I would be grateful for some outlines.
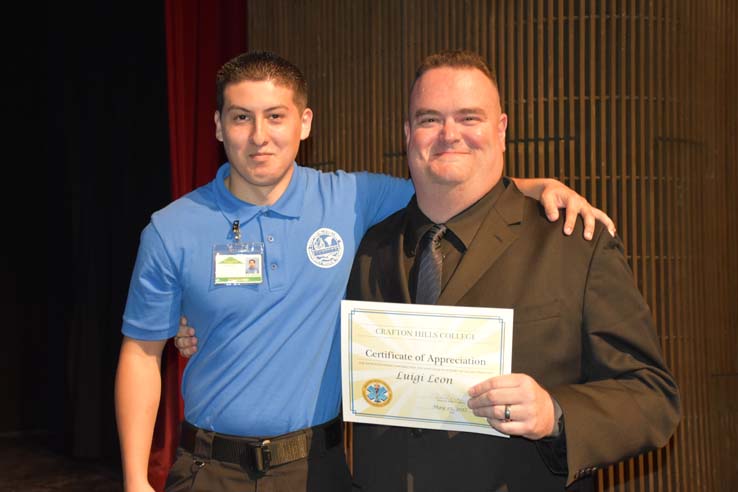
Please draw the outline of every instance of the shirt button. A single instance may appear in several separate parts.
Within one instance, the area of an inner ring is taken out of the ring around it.
[[[272,263],[271,266],[271,270],[276,270],[278,267],[278,265],[274,263]]]
[[[267,237],[267,241],[270,242],[274,242],[274,237],[272,235],[268,235]]]

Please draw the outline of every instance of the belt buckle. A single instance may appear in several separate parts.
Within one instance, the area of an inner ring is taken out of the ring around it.
[[[272,458],[271,445],[271,441],[267,439],[257,444],[258,445],[248,446],[251,452],[252,464],[255,471],[262,475],[268,472],[270,468]]]

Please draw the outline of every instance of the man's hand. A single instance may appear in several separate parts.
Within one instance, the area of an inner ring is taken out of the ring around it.
[[[174,345],[178,350],[182,357],[188,358],[194,354],[197,350],[197,345],[198,341],[195,335],[195,329],[187,325],[187,318],[181,315],[179,329],[177,334],[174,338]]]
[[[582,196],[572,189],[555,179],[539,178],[513,178],[519,189],[526,195],[539,201],[545,209],[547,217],[552,222],[558,220],[560,208],[566,208],[566,215],[564,225],[564,233],[568,235],[572,234],[578,214],[582,216],[584,223],[584,237],[588,240],[592,239],[596,220],[602,222],[613,237],[616,231],[615,224],[605,212],[593,206]]]
[[[551,396],[531,377],[525,374],[511,374],[490,378],[469,389],[470,398],[468,405],[476,416],[486,417],[491,426],[502,433],[510,435],[518,435],[533,440],[537,440],[550,435],[554,428],[554,405]],[[505,408],[509,407],[509,420],[505,419]]]
[[[582,216],[584,221],[584,237],[588,240],[592,239],[596,220],[602,222],[608,230],[611,236],[615,235],[616,229],[614,223],[606,213],[590,204],[584,197],[557,180],[547,180],[541,192],[540,201],[544,208],[548,219],[553,222],[559,219],[559,208],[566,208],[566,214],[564,226],[564,233],[569,236],[573,231],[578,214]]]

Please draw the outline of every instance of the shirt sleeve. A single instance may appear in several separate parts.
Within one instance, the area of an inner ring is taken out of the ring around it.
[[[359,206],[366,225],[366,229],[378,223],[407,205],[414,193],[414,189],[411,180],[380,174],[364,172],[354,173],[357,183],[357,193]]]
[[[176,335],[181,304],[181,290],[178,273],[175,264],[167,252],[163,241],[153,223],[149,223],[142,232],[136,261],[129,288],[128,296],[123,318],[122,333],[131,338],[142,340],[163,340]]]

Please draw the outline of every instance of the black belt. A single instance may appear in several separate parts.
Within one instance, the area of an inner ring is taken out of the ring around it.
[[[236,464],[247,470],[262,474],[267,472],[271,466],[277,466],[308,457],[309,455],[323,452],[339,444],[342,440],[342,420],[337,418],[322,425],[269,438],[247,438],[202,431],[214,434],[209,452],[205,449],[197,449],[197,441],[196,436],[199,429],[186,421],[182,423],[181,441],[180,446],[185,450],[200,458],[209,458],[224,462]]]

